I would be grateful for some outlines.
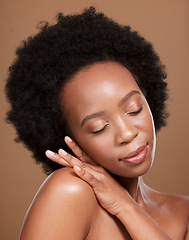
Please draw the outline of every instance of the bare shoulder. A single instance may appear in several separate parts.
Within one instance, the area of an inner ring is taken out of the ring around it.
[[[73,203],[81,203],[80,207],[85,206],[86,201],[88,204],[88,209],[90,212],[90,206],[92,210],[95,206],[97,202],[93,191],[89,184],[88,184],[77,176],[74,172],[72,168],[66,168],[66,167],[58,170],[54,172],[49,176],[47,178],[42,185],[39,190],[35,199],[40,198],[50,199],[53,200],[62,202],[64,200],[69,199],[69,202],[73,201]],[[77,201],[74,200],[77,198]]]
[[[171,205],[176,206],[174,207],[178,207],[178,209],[183,210],[186,214],[188,213],[189,215],[189,197],[185,196],[179,195],[163,194],[165,195],[164,197],[167,202]]]
[[[40,191],[47,190],[55,192],[58,194],[63,194],[64,198],[66,193],[70,195],[78,195],[82,197],[83,199],[92,200],[92,202],[96,201],[96,199],[93,191],[89,184],[84,181],[78,177],[75,173],[72,168],[64,167],[54,172],[46,179],[41,187]]]
[[[170,210],[179,211],[180,213],[182,212],[187,215],[188,214],[189,216],[189,197],[180,195],[168,194],[164,193],[154,190],[151,188],[147,186],[149,192],[151,197],[156,204],[160,207],[165,207]]]
[[[156,191],[153,190],[154,196],[158,201],[159,204],[163,206],[165,206],[171,210],[171,209],[178,210],[179,212],[183,211],[185,215],[186,214],[189,214],[189,197],[180,195],[170,194],[163,193]]]
[[[187,224],[188,223],[189,215],[189,197],[184,196],[180,195],[166,194],[162,194],[162,200],[163,205],[168,211],[171,215],[176,217],[181,221],[182,221]]]
[[[159,192],[152,189],[148,187],[149,192],[153,201],[158,209],[164,213],[166,213],[166,215],[173,218],[174,219],[179,220],[182,222],[188,223],[189,215],[189,197],[180,195],[168,194]]]
[[[71,168],[63,168],[56,171],[49,176],[47,178],[42,185],[36,195],[31,205],[25,218],[21,235],[22,239],[84,239],[86,235],[89,230],[91,221],[94,214],[98,205],[96,198],[92,189],[88,184],[81,179],[76,176],[74,172]],[[48,238],[46,238],[48,232]],[[28,235],[31,238],[27,238]]]
[[[163,228],[172,238],[170,239],[189,239],[189,236],[186,234],[189,234],[189,197],[178,195],[168,194],[159,192],[147,187],[147,190],[150,201],[152,212],[151,212],[153,217]]]

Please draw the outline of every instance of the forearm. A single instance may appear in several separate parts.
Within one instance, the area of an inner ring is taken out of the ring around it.
[[[169,236],[165,233],[161,227],[154,221],[152,217],[145,212],[138,204],[136,201],[129,196],[126,196],[126,197],[118,213],[116,216],[122,223],[125,227],[132,238],[134,240],[144,240],[142,239],[148,240],[152,240],[150,239],[157,240],[170,240]]]

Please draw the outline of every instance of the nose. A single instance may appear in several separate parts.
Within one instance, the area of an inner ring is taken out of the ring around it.
[[[132,119],[126,119],[125,115],[124,117],[119,116],[117,119],[115,130],[115,141],[117,145],[125,144],[130,142],[137,136],[139,132],[138,129],[132,121]]]

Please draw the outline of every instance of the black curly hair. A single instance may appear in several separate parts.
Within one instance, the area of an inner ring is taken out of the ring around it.
[[[71,76],[84,67],[100,61],[115,61],[120,63],[126,67],[133,75],[139,86],[144,92],[152,112],[154,119],[156,131],[160,130],[161,127],[166,125],[167,111],[166,113],[165,102],[167,99],[167,87],[165,69],[151,44],[148,42],[135,31],[131,30],[130,26],[122,26],[107,17],[102,13],[96,12],[94,7],[87,8],[80,14],[64,16],[61,12],[57,16],[57,23],[51,26],[47,23],[41,27],[39,33],[22,42],[21,46],[16,50],[17,58],[9,69],[9,74],[5,88],[7,98],[11,105],[11,108],[7,114],[7,121],[15,126],[17,133],[17,142],[23,142],[28,149],[33,152],[33,156],[37,163],[42,163],[44,171],[49,174],[62,166],[48,159],[45,155],[45,150],[50,149],[56,152],[61,147],[70,153],[71,151],[64,142],[64,136],[68,134],[64,117],[64,111],[60,108],[59,99],[60,88],[68,81]]]

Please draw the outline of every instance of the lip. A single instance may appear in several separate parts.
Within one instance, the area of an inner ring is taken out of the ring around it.
[[[145,145],[141,146],[134,151],[130,153],[124,158],[120,159],[120,161],[132,164],[138,164],[144,161],[146,157],[148,151],[147,146],[148,145]]]

